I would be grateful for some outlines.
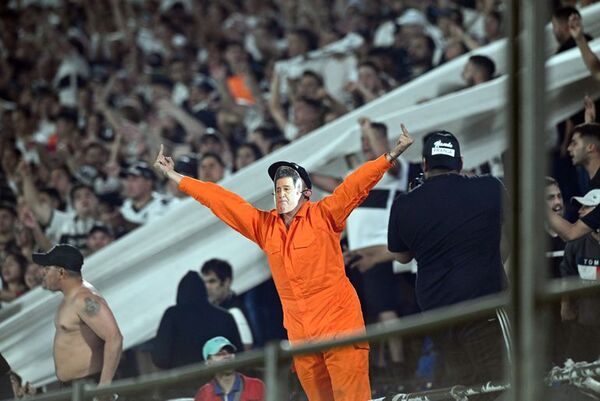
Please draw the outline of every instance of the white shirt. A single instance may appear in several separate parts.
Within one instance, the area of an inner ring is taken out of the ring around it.
[[[172,203],[172,199],[164,195],[154,192],[152,194],[152,199],[144,206],[140,209],[136,210],[131,199],[126,199],[121,207],[120,211],[124,218],[130,222],[138,224],[144,224],[159,216],[164,215],[169,209]]]

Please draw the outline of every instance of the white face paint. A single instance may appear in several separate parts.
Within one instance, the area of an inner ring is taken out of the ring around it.
[[[295,186],[291,177],[284,177],[277,180],[275,186],[275,193],[274,195],[277,212],[280,214],[288,213],[294,210],[298,204],[302,196],[302,182],[299,180]]]

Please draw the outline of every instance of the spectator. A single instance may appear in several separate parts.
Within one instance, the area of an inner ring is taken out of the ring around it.
[[[358,80],[355,82],[349,82],[344,88],[353,95],[354,108],[358,107],[371,101],[386,93],[386,87],[383,80],[381,79],[379,69],[373,62],[362,62],[358,68]]]
[[[226,260],[214,259],[210,259],[201,266],[201,275],[206,286],[209,302],[214,305],[221,307],[229,311],[233,315],[245,350],[251,349],[253,345],[253,335],[248,321],[244,303],[242,298],[235,293],[231,288],[233,280],[233,273],[231,265]]]
[[[38,223],[42,226],[47,226],[44,233],[35,228],[35,223],[29,220],[28,227],[33,229],[36,236],[36,241],[41,248],[48,250],[54,243],[67,243],[84,250],[86,245],[85,241],[90,229],[98,222],[98,200],[91,187],[81,184],[76,184],[71,187],[69,199],[74,208],[74,212],[62,212],[52,208],[50,204],[41,202],[38,191],[34,184],[30,169],[27,163],[21,162],[19,169],[23,183],[23,192],[26,203],[33,212]]]
[[[215,183],[221,181],[225,176],[225,165],[223,161],[219,155],[215,153],[209,152],[205,152],[201,157],[199,161],[198,170],[198,176],[201,180]]]
[[[442,58],[440,64],[444,63],[459,57],[464,54],[468,53],[469,49],[460,41],[452,39],[447,40],[443,51]]]
[[[171,199],[154,191],[154,186],[156,181],[156,177],[154,172],[146,162],[137,162],[124,171],[124,179],[125,199],[120,209],[120,214],[125,221],[125,225],[132,229],[166,213],[169,208]]]
[[[408,75],[404,77],[404,81],[411,80],[419,76],[432,69],[434,65],[433,60],[434,53],[436,48],[435,43],[431,37],[424,34],[419,34],[410,39],[407,50],[409,61]]]
[[[3,399],[10,399],[17,396],[14,394],[12,384],[12,377],[10,376],[11,370],[10,366],[1,353],[0,356],[0,396]]]
[[[269,153],[271,153],[289,144],[290,142],[291,141],[285,138],[281,138],[272,142],[269,149]]]
[[[261,380],[249,377],[232,370],[228,370],[216,374],[213,380],[201,387],[195,396],[194,401],[214,401],[234,399],[245,400],[254,400],[259,401],[265,399],[265,393],[264,384]],[[227,338],[221,336],[212,338],[205,343],[202,350],[203,356],[208,366],[234,359],[237,348]]]
[[[503,202],[506,196],[504,188],[500,181],[492,177],[470,177],[459,175],[462,168],[462,157],[458,140],[448,131],[439,131],[429,136],[423,148],[423,162],[425,177],[423,184],[411,191],[396,198],[392,207],[388,231],[388,248],[401,263],[407,263],[415,257],[418,265],[416,292],[419,307],[425,311],[503,291],[507,283],[503,263],[507,255],[501,248],[504,215]],[[504,342],[507,338],[504,313],[499,313],[478,320],[454,325],[435,334],[434,341],[443,361],[443,367],[439,375],[441,387],[458,383],[471,384],[501,379],[505,353]]]
[[[550,360],[553,366],[562,364],[568,356],[565,351],[570,338],[570,325],[562,321],[561,316],[561,309],[560,305],[552,305],[552,327],[549,333],[550,341],[549,340]],[[548,263],[548,274],[551,279],[561,278],[561,274],[560,265],[564,255],[565,243],[551,228],[546,225],[547,240],[546,243],[546,256]],[[546,206],[555,213],[562,217],[564,216],[565,207],[561,191],[557,181],[550,177],[545,177],[545,194]]]
[[[573,165],[578,166],[582,166],[588,174],[590,181],[590,187],[593,189],[600,189],[600,174],[598,174],[600,167],[600,124],[596,123],[586,123],[578,126],[573,129],[573,134],[568,149]]]
[[[107,246],[114,241],[115,237],[113,232],[110,227],[102,224],[96,224],[91,228],[89,232],[86,240],[86,244],[87,256],[92,254],[101,249]]]
[[[152,358],[156,366],[165,369],[169,369],[203,361],[202,347],[209,339],[221,335],[231,339],[236,348],[242,349],[239,333],[232,315],[223,309],[210,305],[205,285],[197,272],[189,271],[180,281],[177,293],[177,303],[166,310],[161,319],[154,343]]]
[[[462,77],[468,87],[472,87],[491,80],[494,78],[495,70],[495,63],[488,57],[481,55],[475,55],[470,57],[462,73]]]
[[[321,102],[307,97],[300,97],[292,100],[292,121],[288,119],[280,99],[280,79],[278,74],[274,73],[271,84],[271,97],[269,101],[269,109],[279,129],[284,132],[285,137],[289,140],[293,140],[303,136],[309,133],[323,125],[325,121],[325,114]]]
[[[2,288],[0,291],[0,301],[4,302],[8,302],[12,301],[25,293],[28,289],[25,282],[25,272],[27,267],[28,261],[22,254],[13,252],[8,252],[4,259],[3,258],[1,273]]]
[[[202,135],[194,145],[193,150],[201,156],[207,153],[213,153],[219,155],[227,168],[228,168],[233,164],[231,151],[228,143],[220,132],[211,128],[207,128],[204,135]]]
[[[593,77],[598,81],[600,81],[600,59],[592,51],[588,43],[589,37],[584,34],[581,22],[581,16],[577,13],[573,13],[569,16],[568,23],[568,27],[571,37],[575,42],[581,53],[585,64]]]
[[[41,285],[43,279],[42,274],[43,274],[41,266],[35,263],[28,263],[27,267],[25,271],[25,275],[24,280],[28,290],[30,290]]]
[[[553,278],[560,278],[560,273],[559,266],[562,259],[565,243],[550,227],[546,226],[546,232],[548,235],[548,239],[547,243],[550,248],[547,250],[546,254],[550,263],[549,276]],[[564,216],[565,206],[560,188],[557,182],[551,177],[546,177],[545,182],[545,198],[547,206],[552,212],[562,217]]]
[[[55,292],[61,292],[63,297],[55,316],[55,321],[60,322],[55,333],[53,351],[56,374],[62,388],[69,387],[76,381],[92,380],[99,385],[111,384],[118,366],[122,350],[122,336],[115,318],[106,301],[91,284],[84,281],[81,274],[84,258],[81,252],[75,247],[65,244],[58,244],[46,253],[32,253],[32,261],[43,266],[43,289]]]
[[[240,145],[236,150],[234,167],[235,167],[234,171],[237,171],[251,164],[262,157],[263,155],[259,147],[255,144],[251,142],[247,142]]]
[[[283,137],[282,133],[277,128],[265,126],[260,126],[250,133],[248,137],[249,141],[257,145],[263,155],[270,153],[271,149],[270,149],[272,142]]]
[[[176,159],[175,164],[181,171],[185,171],[185,174],[197,179],[199,170],[198,163],[198,157],[194,154],[180,156]],[[181,193],[176,186],[169,181],[167,184],[167,192],[174,202],[185,197],[185,194]]]
[[[567,356],[577,361],[592,361],[600,355],[600,344],[595,339],[600,337],[600,299],[597,294],[590,296],[584,296],[578,299],[564,299],[561,308],[563,320],[568,321],[573,321],[571,337],[567,344]],[[560,266],[562,277],[577,276],[584,282],[599,281],[600,262],[600,235],[596,232],[590,232],[589,234],[567,243],[564,253],[564,258]],[[600,204],[600,189],[593,189],[582,197],[576,197],[572,199],[581,205],[579,212],[580,218],[584,217]]]
[[[16,210],[14,206],[7,201],[2,200],[0,203],[0,260],[2,260],[6,251],[9,249],[10,245],[14,243],[15,239],[15,224],[17,220]]]
[[[573,7],[569,6],[561,7],[555,10],[552,15],[552,27],[555,38],[559,46],[556,52],[557,54],[578,46],[574,38],[571,33],[571,28],[569,22],[571,15],[575,15],[575,18],[581,18],[579,11]],[[579,29],[577,29],[575,21],[573,19],[573,32],[577,32],[580,41],[584,40],[588,41],[592,39],[589,35],[585,34]]]

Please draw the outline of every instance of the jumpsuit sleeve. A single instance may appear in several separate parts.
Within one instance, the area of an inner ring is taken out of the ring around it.
[[[384,154],[378,158],[372,161],[368,161],[352,173],[334,190],[332,194],[324,198],[319,203],[329,218],[329,222],[335,230],[340,231],[344,228],[345,220],[354,209],[367,197],[369,192],[383,176],[392,165],[386,158]]]
[[[184,177],[179,184],[179,189],[207,207],[221,220],[235,230],[247,238],[261,246],[260,228],[268,213],[260,211],[238,195],[216,184],[198,180],[188,177]]]

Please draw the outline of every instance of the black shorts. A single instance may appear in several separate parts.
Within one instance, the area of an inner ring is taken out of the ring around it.
[[[98,384],[100,380],[101,372],[100,372],[93,374],[83,377],[64,382],[60,381],[59,380],[60,388],[60,389],[69,388],[71,388],[75,382],[84,382],[89,383]]]
[[[393,262],[384,262],[376,265],[362,274],[362,297],[361,301],[365,304],[365,308],[368,315],[376,320],[378,313],[388,311],[396,311],[398,308],[398,289],[397,278],[393,271]]]

